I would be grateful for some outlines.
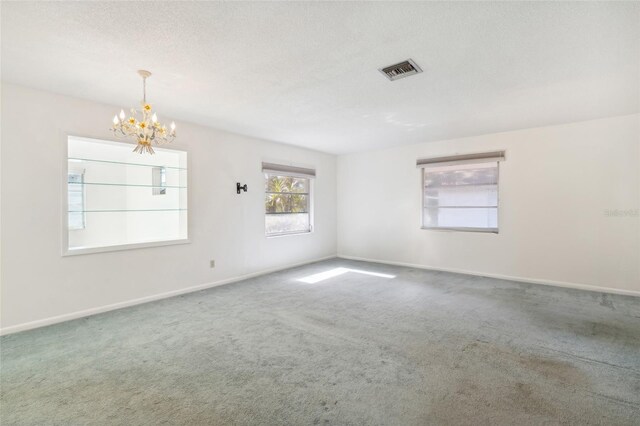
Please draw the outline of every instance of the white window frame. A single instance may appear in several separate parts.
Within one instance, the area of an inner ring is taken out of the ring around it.
[[[273,233],[268,233],[265,224],[265,238],[275,238],[298,235],[305,235],[314,233],[314,201],[315,169],[302,167],[282,165],[280,164],[263,162],[262,165],[263,176],[265,180],[272,176],[279,176],[303,178],[308,180],[308,193],[307,198],[308,202],[309,230]],[[270,214],[263,210],[263,216],[265,217]]]
[[[91,137],[81,136],[76,133],[66,132],[61,132],[60,138],[62,157],[61,199],[61,255],[62,257],[108,252],[157,247],[173,245],[190,244],[190,227],[187,225],[187,238],[182,239],[166,240],[98,247],[69,249],[68,206],[68,175],[69,171],[68,160],[69,156],[68,151],[68,143],[70,137],[110,144],[126,145],[130,146],[132,150],[136,146],[132,143],[112,140],[99,137]],[[187,153],[187,223],[192,223],[191,212],[188,207],[190,203],[191,195],[191,163],[191,158],[186,147],[180,145],[173,142],[170,147],[163,146],[162,149],[183,151]]]
[[[422,159],[417,160],[416,165],[421,169],[420,180],[421,210],[420,215],[421,225],[421,229],[432,231],[447,231],[472,232],[494,234],[499,234],[500,224],[500,162],[505,161],[505,151],[497,151],[492,152],[462,155]],[[496,162],[497,172],[497,201],[496,205],[497,227],[493,228],[465,227],[444,227],[426,226],[424,222],[425,210],[425,175],[426,169],[430,166],[452,166],[466,164],[484,164]]]

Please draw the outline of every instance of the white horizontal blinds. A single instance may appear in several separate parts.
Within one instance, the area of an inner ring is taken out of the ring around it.
[[[477,154],[470,156],[440,157],[444,161],[423,163],[423,226],[427,228],[474,230],[493,232],[498,232],[498,184],[499,170],[498,165],[504,158],[504,152],[499,153]]]
[[[417,167],[421,168],[425,168],[445,166],[480,163],[505,161],[505,151],[494,151],[496,152],[479,153],[460,155],[431,158],[418,159],[416,163]]]
[[[284,165],[272,163],[262,162],[262,170],[264,173],[278,175],[308,178],[315,178],[316,174],[315,169],[305,168],[301,167]]]

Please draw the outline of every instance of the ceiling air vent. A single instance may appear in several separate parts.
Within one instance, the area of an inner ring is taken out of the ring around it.
[[[396,80],[416,74],[422,72],[422,70],[412,59],[408,59],[408,60],[392,65],[379,69],[379,71],[385,75],[388,79],[392,81]]]

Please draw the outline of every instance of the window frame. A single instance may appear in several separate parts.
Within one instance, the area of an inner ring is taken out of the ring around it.
[[[314,178],[291,174],[287,174],[287,172],[275,172],[263,171],[263,179],[267,180],[271,176],[281,176],[302,179],[306,179],[308,182],[307,205],[308,211],[305,213],[309,215],[309,229],[302,231],[296,231],[272,233],[268,233],[266,227],[266,222],[265,225],[264,234],[267,239],[291,236],[312,234],[314,231]],[[267,213],[265,208],[263,212],[264,220],[269,215],[274,215],[278,213]],[[266,195],[268,191],[264,190],[263,195]],[[283,213],[286,214],[297,214],[295,213]],[[304,214],[303,212],[298,214]]]
[[[433,231],[456,232],[464,232],[488,234],[499,234],[500,232],[500,180],[500,162],[503,160],[498,160],[488,159],[488,161],[475,161],[475,163],[480,164],[496,163],[497,173],[497,181],[496,185],[497,189],[497,197],[495,209],[496,209],[497,227],[493,228],[465,227],[442,227],[426,226],[425,223],[425,193],[426,189],[424,184],[425,178],[426,167],[421,167],[420,182],[421,207],[420,218],[420,225],[422,230]]]
[[[100,136],[87,136],[74,132],[62,132],[60,135],[61,151],[62,155],[60,203],[61,215],[60,220],[61,228],[61,256],[64,257],[80,255],[148,248],[187,244],[191,244],[191,232],[188,224],[192,223],[192,213],[188,207],[192,196],[191,189],[191,156],[185,146],[173,142],[170,147],[162,146],[161,149],[181,151],[187,153],[186,165],[187,173],[187,237],[182,239],[164,240],[99,247],[93,247],[69,249],[68,206],[68,180],[69,166],[68,162],[69,152],[69,138],[75,138],[89,140],[116,145],[130,146],[132,151],[136,144],[126,141],[118,141]]]

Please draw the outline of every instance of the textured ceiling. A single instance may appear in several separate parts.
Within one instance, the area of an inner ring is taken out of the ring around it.
[[[135,104],[140,98],[140,82],[135,71],[143,67],[155,73],[148,83],[149,100],[164,115],[230,131],[334,153],[342,153],[639,112],[640,95],[640,3],[558,3],[310,2],[295,3],[237,2],[38,2],[2,2],[2,78],[6,81],[125,107]],[[412,57],[425,72],[390,83],[376,69]]]

